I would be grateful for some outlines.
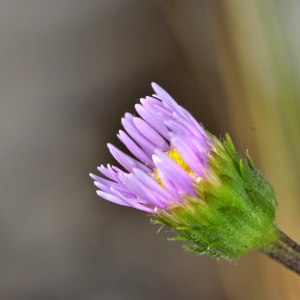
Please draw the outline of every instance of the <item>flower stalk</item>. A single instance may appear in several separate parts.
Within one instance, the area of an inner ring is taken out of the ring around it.
[[[260,249],[256,249],[264,254],[285,266],[287,268],[291,270],[300,275],[300,246],[284,233],[274,225],[273,225],[264,237],[264,243]]]

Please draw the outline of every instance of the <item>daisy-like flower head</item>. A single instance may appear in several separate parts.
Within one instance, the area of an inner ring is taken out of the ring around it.
[[[97,169],[110,180],[104,179],[91,173],[91,177],[95,180],[95,185],[99,188],[98,195],[105,199],[115,203],[136,208],[150,213],[157,214],[158,209],[167,211],[169,207],[185,202],[185,196],[196,196],[195,184],[205,177],[208,170],[208,158],[211,139],[202,127],[187,110],[182,107],[164,90],[154,82],[152,86],[156,94],[150,97],[140,99],[141,104],[136,104],[135,109],[141,117],[135,117],[127,112],[122,120],[123,127],[126,131],[119,130],[118,137],[136,158],[132,158],[118,149],[114,145],[108,144],[108,148],[114,157],[128,172],[127,173],[114,166],[101,166]]]
[[[223,143],[203,128],[187,110],[182,107],[164,90],[154,82],[152,86],[156,94],[140,99],[141,104],[136,104],[135,108],[140,117],[136,117],[127,112],[122,120],[125,131],[120,130],[118,136],[135,158],[124,153],[109,143],[108,148],[114,157],[126,171],[110,165],[106,168],[102,165],[97,169],[108,179],[90,174],[98,188],[97,194],[107,200],[121,205],[128,206],[153,214],[155,222],[167,225],[175,229],[180,235],[172,239],[180,239],[192,242],[195,246],[186,248],[202,254],[229,259],[241,256],[257,246],[262,236],[272,222],[275,216],[276,202],[274,191],[270,184],[257,172],[248,153],[246,162],[241,161],[228,135]]]

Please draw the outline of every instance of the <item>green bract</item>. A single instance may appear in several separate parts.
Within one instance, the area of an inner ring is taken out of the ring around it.
[[[153,215],[155,222],[167,225],[175,229],[180,234],[171,240],[183,240],[191,242],[193,246],[183,246],[189,250],[201,254],[224,259],[232,259],[241,257],[252,249],[261,249],[265,243],[264,238],[273,227],[277,203],[274,190],[270,183],[263,177],[255,167],[248,153],[246,153],[246,162],[241,159],[228,134],[223,142],[207,132],[211,139],[210,145],[211,150],[208,156],[209,167],[205,179],[201,179],[195,186],[198,196],[189,197],[185,196],[186,202],[170,207],[168,211],[157,209],[158,214]]]

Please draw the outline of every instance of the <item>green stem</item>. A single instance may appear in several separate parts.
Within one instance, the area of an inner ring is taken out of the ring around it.
[[[290,238],[281,231],[274,225],[273,225],[268,232],[264,237],[264,242],[258,250],[260,251],[269,257],[282,264],[289,269],[300,275],[300,246]]]

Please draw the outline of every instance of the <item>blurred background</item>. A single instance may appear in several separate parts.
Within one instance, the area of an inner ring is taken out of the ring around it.
[[[300,186],[298,182],[300,174],[300,18],[300,2],[293,0],[284,1],[270,0],[200,0],[169,0],[145,1],[129,0],[99,1],[57,0],[49,1],[27,0],[0,0],[0,136],[1,140],[0,151],[0,299],[13,300],[83,299],[89,300],[192,299],[211,300],[247,299],[287,300],[300,298],[300,278],[280,265],[259,253],[250,253],[240,260],[229,262],[215,260],[184,251],[179,243],[166,240],[173,235],[165,228],[157,234],[159,227],[150,224],[149,217],[142,212],[112,204],[98,197],[88,173],[95,172],[98,165],[114,162],[106,146],[108,141],[125,150],[115,136],[121,127],[120,119],[126,111],[134,113],[134,105],[141,97],[152,94],[150,82],[154,81],[163,86],[181,105],[190,110],[205,127],[220,138],[229,131],[240,153],[248,149],[256,165],[276,188],[279,205],[276,221],[279,227],[299,243],[300,239]]]

